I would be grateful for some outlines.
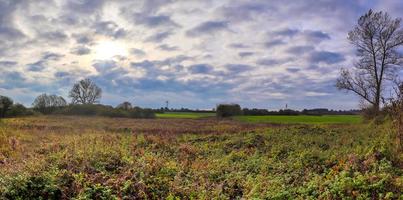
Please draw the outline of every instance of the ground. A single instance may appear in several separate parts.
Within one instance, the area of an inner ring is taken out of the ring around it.
[[[393,150],[393,132],[389,123],[381,125],[357,123],[283,124],[264,123],[257,121],[250,123],[242,119],[220,120],[211,117],[195,119],[166,118],[162,119],[119,119],[113,118],[47,116],[9,119],[3,120],[0,125],[0,199],[190,199],[383,199],[402,199],[403,182],[402,175],[402,154]]]

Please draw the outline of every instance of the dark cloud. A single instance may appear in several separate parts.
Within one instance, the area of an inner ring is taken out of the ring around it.
[[[71,75],[67,72],[56,72],[55,75],[55,77],[60,78],[61,78]]]
[[[286,68],[287,71],[291,73],[295,73],[300,71],[300,69],[298,68]]]
[[[165,32],[160,32],[150,36],[144,41],[149,42],[159,43],[162,42],[170,36],[174,34],[172,31],[163,31]]]
[[[278,65],[282,63],[278,60],[274,59],[261,59],[257,61],[258,66],[259,65],[270,66]]]
[[[251,46],[240,43],[233,43],[227,46],[231,47],[229,48],[240,49],[251,48],[249,47]]]
[[[91,49],[87,47],[83,46],[79,46],[71,50],[71,53],[77,55],[86,55],[91,53]]]
[[[252,56],[256,53],[253,52],[239,52],[238,55],[242,58],[244,58]]]
[[[294,46],[287,49],[286,52],[292,54],[299,55],[303,54],[308,53],[314,50],[314,47],[309,45],[304,45],[302,46]]]
[[[288,37],[292,37],[296,35],[300,32],[299,30],[295,29],[285,28],[287,29],[284,29],[272,32],[273,35],[278,36]]]
[[[309,61],[313,63],[318,63],[322,62],[328,64],[335,64],[341,62],[343,62],[345,59],[343,55],[339,53],[332,52],[326,51],[316,51],[312,53],[309,58]]]
[[[115,22],[111,21],[102,21],[97,23],[96,23],[94,27],[97,34],[99,34],[112,37],[115,38],[122,38],[126,36],[127,34],[127,33],[124,29],[119,27]]]
[[[324,40],[329,40],[330,38],[330,36],[326,33],[322,31],[316,30],[302,30],[289,28],[285,28],[287,29],[284,29],[277,31],[270,32],[270,35],[275,36],[283,37],[288,38],[292,38],[297,36],[301,36],[305,38],[307,41],[316,43],[320,42]],[[275,41],[282,41],[279,39],[275,39],[277,40],[272,40]]]
[[[66,7],[70,10],[74,12],[77,12],[85,14],[91,14],[98,10],[102,8],[105,2],[104,0],[68,0],[66,4]]]
[[[23,34],[21,30],[17,29],[14,24],[13,15],[15,11],[21,3],[23,1],[19,0],[10,1],[8,0],[4,0],[0,2],[0,40],[13,40],[20,39],[26,36]]]
[[[0,66],[9,67],[11,67],[17,65],[17,62],[13,61],[0,61]]]
[[[84,34],[73,34],[74,39],[75,38],[77,43],[80,44],[88,44],[92,42],[92,37],[88,35]]]
[[[31,71],[38,72],[43,70],[44,68],[45,70],[45,62],[43,61],[39,61],[34,63],[28,64],[27,63],[28,70]]]
[[[267,48],[271,48],[282,45],[286,44],[285,42],[279,39],[276,39],[265,43],[264,46]]]
[[[12,27],[1,27],[1,24],[0,26],[0,39],[11,40],[19,39],[25,37],[25,35],[19,30]]]
[[[195,37],[206,34],[210,34],[221,31],[227,31],[229,30],[228,23],[227,21],[208,21],[203,23],[202,23],[195,27],[191,29],[186,32],[186,35],[190,37]]]
[[[329,35],[328,34],[321,31],[305,31],[304,34],[308,41],[315,42],[319,42],[324,40],[328,40],[331,39]]]
[[[146,52],[140,49],[135,48],[131,48],[130,51],[130,53],[137,56],[142,57],[146,55]]]
[[[249,65],[243,64],[229,64],[225,65],[225,67],[229,72],[234,73],[241,73],[252,69],[253,68]]]
[[[170,16],[166,15],[145,15],[141,13],[138,13],[134,15],[135,21],[135,23],[143,25],[150,28],[165,27],[180,27],[177,23],[172,20]]]
[[[158,47],[158,48],[164,51],[176,51],[180,49],[176,46],[170,46],[166,44],[163,44]]]
[[[39,35],[46,40],[49,40],[55,42],[65,41],[68,37],[67,34],[66,34],[62,31],[52,31],[48,32],[44,32]]]
[[[16,88],[26,87],[28,86],[26,83],[26,79],[23,75],[22,73],[15,71],[13,72],[8,72],[0,73],[0,77],[6,84],[2,84],[0,83],[1,88],[9,89]]]
[[[107,73],[107,72],[112,70],[112,69],[117,67],[117,63],[113,60],[96,60],[92,66],[100,73],[103,74]]]
[[[50,52],[45,52],[44,54],[43,52],[41,59],[33,63],[30,63],[26,65],[27,69],[30,71],[39,72],[45,69],[46,68],[49,61],[59,61],[62,57],[63,59],[64,55],[56,53]]]
[[[247,21],[253,19],[253,17],[257,15],[272,12],[270,11],[274,8],[268,4],[263,2],[247,2],[240,4],[235,3],[224,6],[220,9],[226,19],[230,20],[233,22],[238,22]]]
[[[41,55],[43,55],[42,57],[42,61],[50,60],[57,61],[61,59],[61,58],[65,56],[62,54],[55,53],[51,52],[46,52]]]
[[[213,71],[214,68],[210,65],[206,64],[197,64],[189,66],[189,69],[191,73],[196,74],[207,74]]]
[[[151,60],[146,60],[139,62],[132,62],[131,65],[133,67],[140,67],[144,69],[148,69],[149,70],[151,68],[157,70],[164,66],[168,66],[173,67],[170,69],[180,70],[184,68],[181,65],[182,62],[192,60],[192,57],[187,56],[183,55],[177,55],[179,56],[170,57],[163,60],[155,60],[149,61]]]

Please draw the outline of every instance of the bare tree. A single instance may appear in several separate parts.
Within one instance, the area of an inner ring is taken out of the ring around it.
[[[46,93],[40,95],[34,100],[33,105],[32,103],[34,109],[44,114],[49,114],[56,110],[58,108],[66,106],[67,104],[64,98],[60,96],[52,95],[47,95]]]
[[[401,18],[393,19],[385,12],[374,12],[370,9],[366,14],[360,17],[356,26],[353,30],[349,32],[348,39],[357,49],[357,55],[360,59],[354,66],[352,70],[342,69],[341,74],[337,82],[336,86],[340,89],[348,90],[353,92],[372,105],[375,112],[379,111],[385,85],[385,81],[394,79],[397,74],[398,67],[402,62],[402,55],[398,53],[397,49],[403,44],[403,30],[400,26]]]
[[[98,103],[100,98],[101,98],[102,92],[101,88],[100,88],[93,82],[89,79],[83,79],[74,85],[69,94],[69,97],[72,98],[72,103],[75,104],[91,104]]]

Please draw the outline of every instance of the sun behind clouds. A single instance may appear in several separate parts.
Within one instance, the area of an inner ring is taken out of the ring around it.
[[[119,42],[108,40],[99,41],[95,48],[95,59],[103,60],[112,58],[115,56],[127,56],[128,54],[127,47],[123,44]]]

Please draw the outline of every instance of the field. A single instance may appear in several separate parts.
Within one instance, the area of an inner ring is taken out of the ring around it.
[[[9,119],[3,120],[0,125],[0,199],[173,199],[396,199],[403,198],[402,155],[393,149],[393,132],[388,123],[383,125],[347,124],[307,124],[299,125],[248,123],[235,120],[217,120],[213,118],[191,119],[117,119],[96,117],[70,117],[50,116]]]
[[[272,123],[295,124],[356,124],[361,122],[362,120],[361,116],[357,115],[335,115],[313,116],[303,115],[289,116],[285,116],[274,115],[270,116],[242,116],[234,117],[237,119],[244,122],[259,123]]]
[[[215,113],[205,113],[187,112],[167,112],[165,113],[158,113],[157,116],[159,118],[171,118],[188,119],[195,119],[199,118],[214,117],[215,115]]]

